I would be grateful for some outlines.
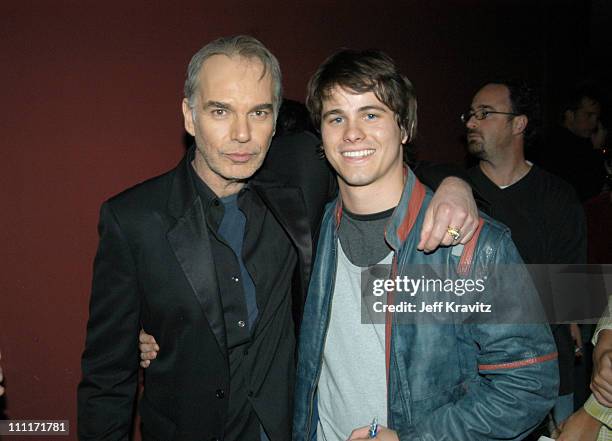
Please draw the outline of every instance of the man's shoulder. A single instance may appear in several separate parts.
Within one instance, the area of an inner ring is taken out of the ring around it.
[[[510,229],[504,224],[492,218],[485,214],[480,213],[483,223],[477,237],[471,239],[477,241],[474,248],[474,262],[479,266],[487,267],[493,264],[507,262],[508,256],[512,256],[510,262],[521,262],[517,249],[512,239]]]
[[[479,212],[479,215],[483,221],[482,229],[481,233],[485,232],[493,237],[498,237],[506,233],[510,233],[510,228],[503,223],[497,220],[482,212]]]
[[[176,170],[176,168],[160,175],[150,178],[124,190],[106,200],[105,203],[113,209],[113,211],[120,212],[143,210],[148,208],[153,209],[167,204],[171,186]]]
[[[533,167],[533,190],[541,193],[544,202],[548,201],[552,203],[551,205],[558,207],[563,204],[581,204],[575,190],[572,185],[567,182],[562,178],[534,164]]]
[[[330,182],[333,182],[333,176],[327,163],[321,155],[320,150],[321,141],[316,136],[309,132],[301,132],[293,134],[281,136],[273,140],[268,153],[260,170],[255,174],[254,179],[259,181],[264,180],[270,181],[274,180],[279,183],[283,183],[302,188],[304,192],[318,203],[322,203],[319,198],[325,200],[330,192]]]

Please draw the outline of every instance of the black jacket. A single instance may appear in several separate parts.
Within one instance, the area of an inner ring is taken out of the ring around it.
[[[139,406],[145,439],[182,440],[222,439],[228,395],[229,375],[222,308],[200,200],[188,172],[192,149],[174,170],[129,189],[105,202],[101,209],[99,228],[100,241],[95,261],[86,346],[82,360],[83,378],[78,390],[78,430],[80,439],[123,440],[130,432],[137,386],[139,354],[137,336],[141,326],[156,337],[161,349],[157,358],[146,371],[144,393]],[[293,327],[298,326],[308,281],[312,255],[312,235],[301,189],[281,184],[264,171],[251,181],[252,186],[284,229],[296,248],[299,260],[294,276],[292,299],[280,292],[268,301],[255,331],[270,333],[263,337],[278,339],[274,354],[266,354],[267,378],[287,379],[279,382],[261,380],[253,389],[252,401],[255,408],[258,400],[266,400],[260,415],[273,441],[289,439],[293,388],[295,340]],[[253,347],[245,360],[250,363],[258,350]]]

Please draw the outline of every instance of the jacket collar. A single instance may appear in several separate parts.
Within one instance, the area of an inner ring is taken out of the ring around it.
[[[405,183],[401,198],[388,223],[385,230],[385,238],[388,244],[396,251],[403,245],[415,224],[417,219],[426,194],[425,186],[417,179],[415,175],[408,166],[404,166],[404,171]],[[342,216],[342,203],[340,195],[336,204],[334,220],[336,229],[339,227]]]
[[[217,291],[216,278],[205,221],[203,214],[203,205],[190,174],[191,163],[195,155],[195,147],[192,146],[178,165],[171,183],[170,195],[167,203],[168,213],[176,219],[176,223],[168,232],[168,239],[175,254],[187,277],[216,337],[221,350],[225,352],[226,340],[222,306]],[[294,324],[299,326],[303,304],[310,274],[312,255],[312,238],[308,218],[300,189],[279,182],[274,173],[261,170],[249,181],[250,188],[257,192],[268,208],[287,232],[300,253],[301,276],[299,289],[292,290],[293,300]]]

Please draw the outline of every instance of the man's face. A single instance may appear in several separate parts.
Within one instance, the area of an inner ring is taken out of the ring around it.
[[[473,116],[466,122],[468,147],[469,153],[482,160],[492,160],[509,147],[512,140],[512,122],[508,115],[491,113],[487,115],[485,119],[479,120]],[[488,84],[478,91],[471,103],[470,111],[474,112],[479,110],[503,112],[512,112],[509,92],[506,86],[497,84]]]
[[[566,125],[569,130],[576,135],[585,138],[590,138],[591,136],[597,129],[601,111],[600,104],[593,100],[587,97],[583,97],[580,106],[574,111],[568,110],[566,113]]]
[[[381,190],[394,187],[398,175],[401,183],[403,170],[402,145],[407,138],[398,125],[394,112],[378,99],[373,92],[358,94],[336,85],[332,90],[330,96],[323,102],[321,122],[321,132],[326,157],[338,174],[340,189],[350,187],[375,186]]]
[[[216,55],[207,59],[203,64],[200,73],[194,108],[190,108],[186,98],[183,102],[183,109],[185,128],[195,139],[197,149],[194,164],[199,175],[217,195],[227,194],[228,185],[250,178],[262,164],[268,149],[274,131],[273,98],[272,80],[268,72],[262,79],[263,64],[258,60],[234,56]]]

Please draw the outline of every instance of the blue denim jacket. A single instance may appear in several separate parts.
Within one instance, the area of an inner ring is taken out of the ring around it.
[[[547,324],[524,324],[394,325],[391,332],[391,346],[388,367],[388,426],[397,432],[401,441],[435,441],[514,440],[522,439],[541,421],[554,403],[558,388],[558,372],[555,344]],[[320,373],[333,291],[337,256],[337,229],[342,213],[340,200],[328,204],[321,226],[316,260],[313,270],[300,335],[293,435],[295,441],[315,441],[318,420],[317,405],[317,384]],[[387,226],[385,238],[394,251],[394,262],[399,276],[410,275],[410,265],[427,263],[457,268],[459,259],[449,246],[428,254],[416,250],[425,211],[432,196],[408,169],[402,197]],[[522,263],[506,226],[485,217],[468,267],[471,275],[492,269],[495,264]],[[512,284],[518,316],[522,306],[537,304],[537,295],[522,265],[514,265],[524,272],[502,283]],[[415,200],[415,193],[425,194],[421,206]]]

